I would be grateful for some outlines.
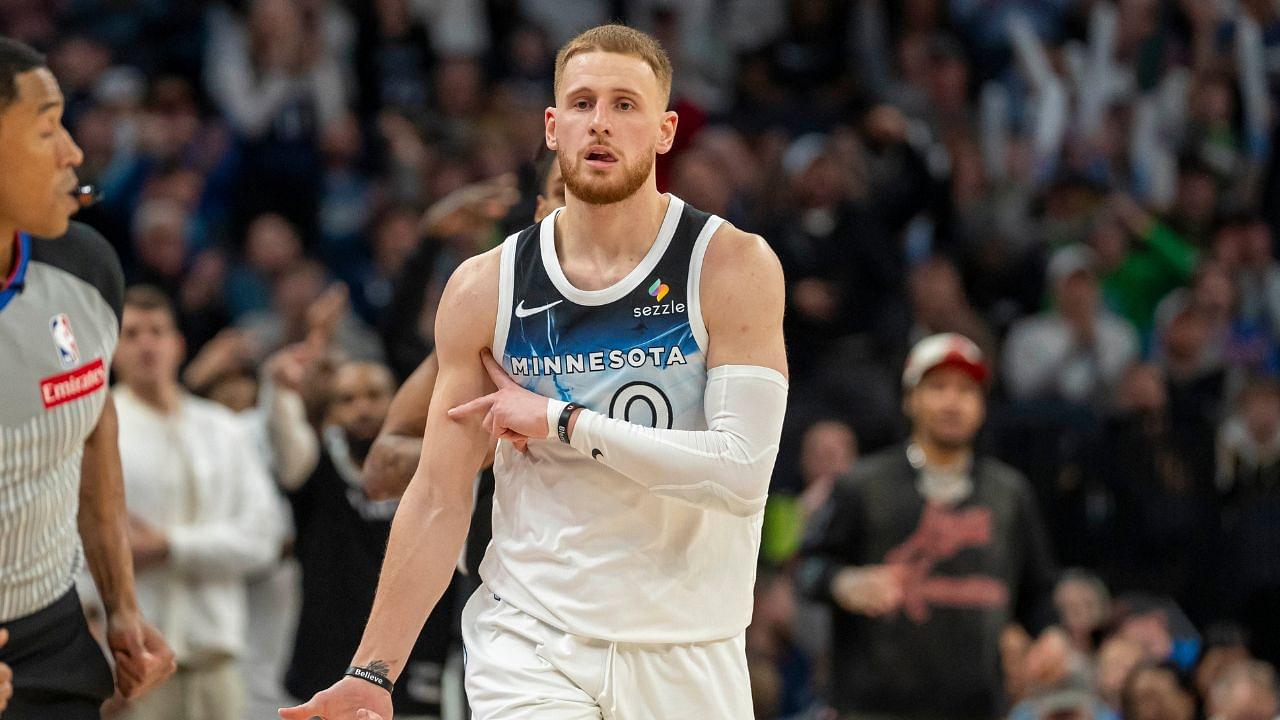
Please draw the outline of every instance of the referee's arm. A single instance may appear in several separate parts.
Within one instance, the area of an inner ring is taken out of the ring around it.
[[[121,463],[118,446],[118,421],[113,399],[108,393],[99,421],[85,442],[82,464],[78,526],[88,564],[108,615],[118,611],[137,612],[138,607],[134,589],[133,566],[127,532],[127,519]]]
[[[108,393],[97,425],[84,443],[78,515],[78,527],[88,565],[105,607],[108,621],[108,643],[117,663],[117,683],[122,695],[129,698],[137,697],[168,677],[174,671],[174,656],[157,631],[144,620],[139,610],[134,589],[133,566],[127,532],[127,520],[121,462],[118,443],[118,420],[112,396]]]

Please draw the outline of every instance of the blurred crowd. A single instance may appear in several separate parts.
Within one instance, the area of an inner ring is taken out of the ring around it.
[[[101,186],[105,200],[80,214],[116,246],[134,291],[121,342],[117,397],[196,395],[243,426],[258,470],[224,469],[255,502],[203,508],[213,491],[181,499],[144,491],[151,450],[124,448],[141,593],[151,585],[165,631],[239,626],[245,635],[204,646],[192,630],[190,665],[212,667],[199,648],[236,660],[252,718],[278,707],[285,668],[296,697],[314,691],[291,655],[321,653],[305,623],[362,625],[316,599],[362,550],[371,584],[394,501],[365,496],[358,472],[396,387],[431,351],[436,302],[453,268],[531,221],[546,172],[538,163],[556,48],[580,29],[617,18],[659,37],[675,64],[672,106],[681,116],[676,147],[658,161],[659,187],[769,240],[787,273],[791,405],[765,523],[756,612],[748,643],[760,719],[831,717],[832,607],[798,597],[795,575],[804,527],[862,455],[904,441],[900,374],[910,346],[925,335],[956,331],[976,341],[994,370],[979,450],[1020,470],[1031,488],[1062,576],[1051,598],[1070,647],[1067,666],[1049,685],[1026,678],[1027,631],[1011,624],[1000,643],[1011,717],[1267,720],[1280,715],[1274,666],[1280,659],[1280,270],[1280,144],[1273,141],[1280,86],[1280,3],[1269,0],[10,0],[0,4],[0,32],[45,50],[68,99],[64,120],[86,155],[80,176]],[[448,653],[429,648],[409,685],[424,717],[448,711]],[[164,536],[207,511],[223,545]],[[237,611],[200,610],[202,596],[244,592]],[[187,467],[194,487],[218,482],[207,470]],[[229,462],[236,453],[202,446],[204,455]],[[166,581],[192,592],[181,604]],[[130,452],[144,470],[129,476]]]

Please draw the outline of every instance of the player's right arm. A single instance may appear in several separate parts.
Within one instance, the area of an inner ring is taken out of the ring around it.
[[[491,345],[497,306],[499,251],[495,250],[467,261],[453,275],[444,292],[437,317],[436,335],[439,370],[426,422],[421,460],[397,509],[372,611],[352,665],[375,669],[393,680],[399,675],[430,611],[448,586],[469,526],[474,478],[489,448],[489,435],[481,429],[480,418],[450,419],[447,409],[493,389],[479,354]],[[390,719],[392,707],[389,693],[368,681],[345,676],[303,705],[280,711],[285,720],[305,720],[319,714],[328,720],[353,720],[360,709],[372,710]]]

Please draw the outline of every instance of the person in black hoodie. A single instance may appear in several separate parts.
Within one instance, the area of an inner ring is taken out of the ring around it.
[[[826,506],[813,519],[802,547],[797,579],[803,593],[834,606],[830,703],[846,720],[993,718],[1007,711],[999,637],[1014,622],[1033,634],[1044,630],[1052,618],[1052,593],[1056,574],[1046,534],[1030,488],[1019,473],[994,459],[975,454],[972,444],[985,416],[984,386],[989,370],[977,345],[961,335],[946,333],[924,338],[910,351],[904,373],[904,408],[913,426],[910,441],[860,460],[849,475],[838,482]],[[1067,641],[1061,630],[1046,632],[1019,663],[1034,683],[1051,681],[1065,669]]]
[[[302,601],[292,659],[285,675],[285,687],[292,696],[306,699],[329,685],[347,666],[360,640],[364,622],[372,607],[374,590],[398,500],[373,500],[362,490],[359,472],[387,414],[395,385],[390,370],[379,363],[351,362],[339,367],[334,377],[322,441],[320,463],[309,479],[287,495],[294,513],[297,537],[295,551],[302,569]],[[443,605],[427,620],[392,696],[398,718],[439,718],[443,693],[442,675],[452,634],[450,625],[457,622],[452,606]]]

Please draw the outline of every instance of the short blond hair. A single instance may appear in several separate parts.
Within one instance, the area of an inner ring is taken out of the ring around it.
[[[591,28],[581,33],[560,48],[556,58],[553,89],[554,95],[558,98],[565,66],[570,59],[576,55],[589,52],[609,52],[637,57],[645,61],[653,71],[664,94],[664,100],[669,99],[673,73],[670,59],[658,41],[653,37],[643,32],[621,24],[607,24]]]

